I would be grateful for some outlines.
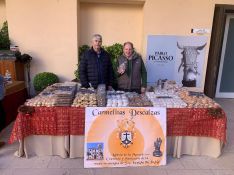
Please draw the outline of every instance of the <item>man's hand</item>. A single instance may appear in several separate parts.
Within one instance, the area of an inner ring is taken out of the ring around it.
[[[146,92],[146,88],[142,87],[141,88],[141,94],[144,94]]]
[[[119,67],[117,71],[118,73],[122,75],[123,73],[124,75],[125,70],[123,68]]]

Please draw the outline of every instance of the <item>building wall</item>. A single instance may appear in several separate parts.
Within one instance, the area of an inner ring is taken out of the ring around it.
[[[214,0],[210,2],[213,2],[211,3],[218,4],[225,4],[234,5],[234,0]]]
[[[71,0],[22,0],[18,1],[12,0],[7,0],[6,3],[7,15],[7,19],[9,23],[9,30],[10,38],[12,43],[19,46],[21,52],[30,54],[33,58],[31,65],[31,72],[32,78],[37,73],[46,71],[55,73],[59,76],[61,81],[70,80],[74,79],[74,70],[76,69],[77,59],[77,0]]]
[[[32,76],[39,72],[46,71],[54,72],[59,75],[62,81],[66,80],[70,80],[74,78],[73,72],[76,68],[79,43],[84,44],[90,42],[90,35],[93,33],[101,33],[104,37],[103,44],[107,45],[128,40],[133,41],[137,49],[145,59],[146,53],[147,35],[183,35],[187,36],[196,35],[190,33],[191,28],[205,28],[212,29],[212,24],[215,4],[234,4],[234,0],[145,0],[144,5],[140,5],[144,1],[130,0],[121,1],[118,5],[112,0],[88,0],[89,4],[84,0],[69,0],[70,1],[62,0],[23,0],[19,1],[11,0],[6,0],[6,14],[8,22],[11,41],[15,44],[19,46],[21,51],[29,54],[33,57],[32,68]],[[203,85],[204,83],[209,47],[210,38],[211,34],[206,34],[208,41],[206,48],[206,58],[204,66]],[[115,24],[124,23],[122,27]],[[129,1],[132,5],[126,4]]]
[[[147,39],[147,35],[176,35],[191,36],[195,36],[199,34],[191,34],[191,28],[205,28],[212,29],[212,25],[214,12],[215,4],[234,4],[234,0],[175,0],[171,1],[167,0],[146,0],[144,7],[144,17],[143,22],[144,20],[143,27],[144,25],[143,34],[143,55],[146,55]],[[206,49],[206,53],[203,75],[202,85],[201,89],[203,90],[204,86],[206,69],[207,65],[208,56],[211,33],[209,34],[205,34],[208,38]]]
[[[115,43],[123,43],[127,41],[132,41],[135,45],[136,50],[142,53],[142,45],[143,13],[143,5],[125,4],[118,4],[96,3],[81,3],[80,12],[80,43],[81,45],[86,44],[90,44],[91,36],[96,33],[103,35],[103,45],[111,45]]]
[[[175,0],[171,1],[157,0],[158,1],[152,0],[147,0],[145,4],[144,11],[144,36],[143,34],[144,42],[143,55],[146,55],[146,51],[147,35],[172,35],[193,36],[198,34],[191,34],[191,28],[206,28],[211,29],[212,25],[214,9],[214,4],[209,0]],[[203,77],[202,90],[204,85],[206,68],[207,63],[208,51],[210,40],[210,34],[205,34],[208,38],[206,49],[206,58],[205,63],[203,69],[204,69],[203,73],[204,73]],[[155,16],[152,20],[151,16]]]
[[[4,21],[6,21],[6,11],[5,0],[0,0],[0,28],[1,28]]]

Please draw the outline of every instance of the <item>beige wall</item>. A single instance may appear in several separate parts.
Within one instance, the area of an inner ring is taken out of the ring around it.
[[[191,28],[205,28],[212,29],[213,16],[215,4],[234,4],[234,0],[146,0],[143,6],[143,0],[122,0],[117,4],[112,0],[88,0],[89,3],[85,0],[22,0],[18,1],[14,0],[6,0],[6,15],[9,25],[9,32],[11,40],[14,44],[18,45],[23,53],[27,53],[33,56],[32,69],[32,75],[44,71],[50,71],[59,75],[62,80],[70,80],[74,78],[73,71],[76,69],[78,41],[81,44],[88,44],[93,33],[99,33],[103,35],[105,45],[112,44],[118,42],[122,43],[127,40],[133,41],[138,51],[145,57],[146,55],[146,42],[147,36],[151,34],[158,35],[184,35],[188,36],[195,35],[190,33]],[[206,34],[208,37],[208,43],[206,49],[206,58],[204,66],[203,85],[204,83],[208,53],[211,34]],[[128,2],[133,5],[126,4]]]
[[[143,38],[144,36],[144,42],[143,55],[146,55],[146,51],[147,35],[175,35],[192,36],[197,34],[191,34],[191,28],[206,28],[211,29],[212,25],[213,15],[214,9],[214,5],[211,0],[175,0],[171,1],[159,0],[147,0],[144,7],[144,33]],[[208,50],[210,41],[210,33],[205,35],[208,36],[208,40],[206,50],[206,58],[204,66],[204,71],[202,87],[202,90],[204,85],[205,76],[207,61]]]
[[[107,1],[101,0],[89,0],[90,3],[81,3],[80,14],[80,19],[81,21],[80,26],[81,36],[79,40],[80,44],[89,44],[90,40],[90,36],[94,33],[101,33],[104,37],[104,45],[112,44],[116,42],[122,43],[127,40],[133,41],[138,51],[142,54],[144,59],[146,57],[147,41],[147,35],[172,35],[195,36],[198,34],[191,34],[191,28],[205,28],[212,29],[213,16],[215,4],[213,0],[160,0],[145,0],[145,3],[140,5],[128,4],[116,4],[109,0],[113,4],[108,4]],[[210,38],[210,34],[205,34],[208,38],[206,50],[206,58],[204,66],[204,71],[202,89],[204,85]],[[216,3],[230,3],[230,1],[216,1]],[[134,1],[128,1],[132,3]],[[81,1],[85,2],[85,0]]]
[[[45,71],[53,72],[60,77],[61,81],[74,79],[74,72],[77,62],[77,0],[71,0],[22,0],[18,1],[12,0],[7,0],[6,5],[7,13],[7,17],[9,24],[9,30],[10,38],[13,44],[18,45],[22,53],[29,53],[33,58],[31,66],[31,70],[32,78],[37,73]]]
[[[80,43],[79,44],[80,37],[80,5],[79,0],[77,2],[77,46],[76,46],[78,50]],[[79,55],[77,51],[77,64],[78,62],[78,55]]]
[[[234,0],[213,0],[212,2],[215,4],[227,4],[234,5]]]
[[[6,21],[6,11],[5,0],[0,0],[0,28],[1,28],[4,21]]]
[[[111,45],[115,43],[123,43],[127,41],[132,41],[134,44],[137,51],[142,52],[142,45],[143,13],[143,5],[116,4],[96,3],[81,3],[80,12],[80,44],[86,44],[90,45],[91,37],[93,34],[98,33],[103,36],[103,45]]]
[[[234,4],[234,0],[172,0],[174,1],[166,0],[146,0],[144,7],[144,17],[143,22],[144,20],[143,27],[144,25],[143,34],[143,55],[146,55],[146,51],[147,35],[178,35],[191,36],[195,36],[198,34],[191,34],[191,28],[203,28],[212,29],[213,16],[214,12],[215,4]],[[205,34],[208,38],[206,50],[206,55],[204,67],[203,76],[202,86],[201,90],[203,90],[205,80],[205,76],[207,64],[210,40],[211,34]]]

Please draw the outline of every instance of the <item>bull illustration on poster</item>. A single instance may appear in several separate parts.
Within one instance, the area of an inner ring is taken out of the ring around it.
[[[198,46],[184,46],[180,45],[177,41],[177,47],[182,50],[181,55],[182,53],[182,58],[178,70],[179,73],[181,69],[183,66],[183,78],[182,82],[183,86],[188,87],[196,87],[197,76],[200,75],[200,72],[198,72],[198,60],[197,60],[199,53],[206,45],[206,42],[204,45]]]

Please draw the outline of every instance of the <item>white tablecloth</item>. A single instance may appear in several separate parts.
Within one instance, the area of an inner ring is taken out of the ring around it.
[[[35,135],[26,137],[23,141],[20,142],[19,150],[14,154],[17,156],[21,156],[25,155],[26,157],[35,156],[35,155],[39,156],[50,155],[58,155],[64,158],[68,158],[68,157],[72,158],[83,157],[84,155],[84,136],[78,136],[74,135],[66,136],[55,136]],[[220,156],[223,145],[220,140],[214,138],[208,137],[183,136],[174,136],[172,137],[167,137],[167,154],[171,154],[173,157],[180,158],[183,154],[190,155],[198,155],[214,157],[216,158]]]
[[[19,149],[15,152],[15,155],[19,157],[26,156],[26,158],[28,158],[32,156],[38,156],[53,155],[57,155],[63,158],[68,158],[69,156],[69,136],[57,136],[39,135],[33,135],[25,138],[24,140],[20,141]]]

